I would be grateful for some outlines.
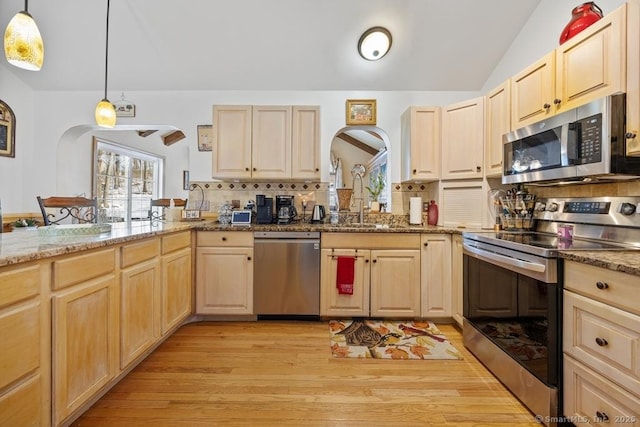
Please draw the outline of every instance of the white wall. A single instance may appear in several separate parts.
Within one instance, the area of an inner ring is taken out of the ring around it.
[[[571,18],[571,10],[583,2],[573,0],[542,0],[519,34],[487,80],[481,92],[486,93],[506,80],[556,48],[559,44],[559,37],[562,31]],[[595,3],[602,9],[605,15],[625,3],[625,0],[599,0]]]

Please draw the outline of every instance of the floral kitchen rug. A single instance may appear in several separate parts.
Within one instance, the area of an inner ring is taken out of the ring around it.
[[[427,320],[419,321],[396,321],[363,319],[365,320],[330,320],[329,325],[332,355],[337,358],[413,359],[462,359],[462,355],[458,351],[440,331],[433,322]]]

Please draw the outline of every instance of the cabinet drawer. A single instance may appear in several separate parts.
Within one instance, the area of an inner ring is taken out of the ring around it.
[[[632,275],[592,266],[571,261],[565,261],[565,289],[570,289],[598,300],[640,315],[640,308],[637,304],[638,283],[640,279]]]
[[[576,425],[613,425],[640,426],[640,398],[623,389],[582,364],[565,355],[564,360],[564,414]]]
[[[29,266],[22,265],[15,268],[4,268],[0,276],[0,307],[8,305],[34,296],[40,293],[40,264],[34,264]]]
[[[0,335],[2,339],[2,349],[0,356],[0,389],[28,374],[38,368],[40,359],[40,303],[34,303],[8,311],[0,315]]]
[[[146,240],[125,245],[121,247],[121,267],[124,268],[158,256],[160,251],[160,241],[157,237],[153,239]]]
[[[113,249],[102,250],[89,253],[60,260],[53,263],[53,283],[52,288],[56,290],[89,280],[115,271],[115,249]]]
[[[2,425],[11,426],[35,426],[48,425],[42,411],[42,390],[41,377],[37,375],[3,395],[0,395],[0,414],[2,414]]]
[[[420,234],[415,233],[323,233],[321,239],[321,245],[323,249],[327,248],[344,249],[420,249]]]
[[[185,247],[189,247],[191,244],[191,231],[177,233],[162,237],[162,254],[166,254]]]
[[[640,317],[579,295],[569,291],[564,291],[564,335],[563,346],[564,352],[570,355],[601,373],[615,382],[631,390],[640,390]]]
[[[253,247],[253,232],[233,232],[235,231],[225,232],[215,231],[213,232],[197,232],[197,246],[200,247],[208,246],[223,247]]]

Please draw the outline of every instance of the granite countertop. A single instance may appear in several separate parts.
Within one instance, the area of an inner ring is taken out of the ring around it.
[[[621,250],[577,251],[572,251],[558,251],[561,258],[612,270],[640,276],[640,251],[636,250]]]
[[[275,224],[258,225],[254,224],[248,227],[225,225],[212,221],[168,222],[155,222],[144,221],[132,223],[113,223],[111,232],[97,235],[67,236],[42,236],[35,230],[17,231],[0,234],[0,266],[10,265],[25,262],[91,249],[138,240],[144,238],[179,231],[193,229],[204,231],[303,231],[332,232],[420,233],[437,233],[460,234],[463,229],[431,226],[420,226],[404,224],[392,225],[387,228],[377,228],[373,223],[364,226],[354,225],[339,225],[302,223],[281,225]]]

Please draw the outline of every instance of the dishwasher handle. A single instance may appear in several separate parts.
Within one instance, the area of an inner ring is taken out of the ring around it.
[[[319,246],[320,240],[318,239],[298,239],[300,238],[292,239],[266,239],[262,238],[255,240],[254,244],[289,244],[293,243],[300,244],[318,244]]]

